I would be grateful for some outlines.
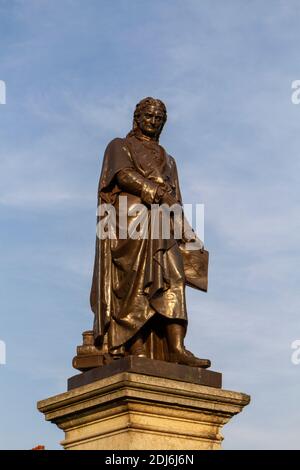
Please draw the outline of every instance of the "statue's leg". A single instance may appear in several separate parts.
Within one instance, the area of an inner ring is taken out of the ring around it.
[[[184,344],[184,339],[186,331],[185,323],[178,321],[170,320],[166,322],[166,331],[168,344],[169,354],[169,358],[170,362],[175,362],[181,364],[197,367],[206,368],[210,367],[211,363],[209,359],[201,359],[196,357],[191,353],[185,349]]]
[[[144,339],[142,334],[136,334],[130,341],[128,345],[129,355],[134,355],[140,357],[147,357],[146,350],[144,344]]]

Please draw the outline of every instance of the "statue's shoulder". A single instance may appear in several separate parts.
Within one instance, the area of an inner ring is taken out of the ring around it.
[[[165,148],[165,147],[160,144],[159,145],[159,146],[163,151],[167,160],[167,164],[168,162],[169,166],[174,166],[172,165],[176,164],[175,159],[169,154]]]
[[[165,153],[167,157],[168,162],[171,168],[172,167],[176,167],[176,162],[175,158],[171,155],[169,154],[165,151]]]
[[[106,152],[110,152],[118,150],[122,148],[125,144],[125,138],[115,137],[117,138],[115,138],[109,142],[106,148]]]

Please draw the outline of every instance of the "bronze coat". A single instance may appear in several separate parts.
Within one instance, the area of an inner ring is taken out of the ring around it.
[[[153,239],[149,236],[143,239],[96,239],[96,251],[91,296],[91,307],[95,315],[94,326],[95,342],[110,352],[122,346],[139,331],[154,314],[158,313],[164,317],[187,321],[185,294],[185,286],[186,280],[184,270],[183,253],[172,233],[169,239]],[[98,190],[98,204],[109,203],[115,207],[118,221],[120,196],[127,196],[128,210],[136,203],[144,203],[147,208],[146,214],[150,231],[150,204],[155,201],[155,196],[158,185],[162,183],[168,184],[174,197],[181,205],[181,197],[175,160],[156,142],[143,141],[134,136],[129,136],[125,139],[117,138],[110,142],[105,152]],[[122,170],[136,171],[144,183],[139,195],[119,185],[117,175]],[[128,224],[135,220],[135,215],[126,217]]]

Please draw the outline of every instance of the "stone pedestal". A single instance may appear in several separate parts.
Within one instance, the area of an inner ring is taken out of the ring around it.
[[[250,401],[250,397],[244,394],[221,389],[220,374],[215,372],[140,358],[130,357],[118,360],[115,364],[102,367],[69,379],[69,391],[39,402],[38,409],[45,414],[46,419],[51,421],[65,432],[65,439],[61,442],[65,449],[94,450],[181,450],[220,449],[222,440],[221,428]]]

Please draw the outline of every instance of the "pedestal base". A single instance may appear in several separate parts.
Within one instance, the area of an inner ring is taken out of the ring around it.
[[[164,377],[133,372],[132,362],[127,361],[131,366],[128,371],[115,372],[111,375],[73,389],[67,392],[39,402],[38,409],[45,414],[46,419],[51,421],[66,433],[62,444],[65,449],[94,450],[181,450],[220,449],[222,440],[221,428],[250,401],[250,396],[188,381]]]
[[[200,368],[187,366],[169,362],[136,356],[126,356],[101,367],[97,367],[83,373],[74,376],[68,379],[68,390],[73,389],[122,372],[132,372],[138,374],[147,375],[164,378],[171,379],[219,388],[222,386],[222,373]]]

